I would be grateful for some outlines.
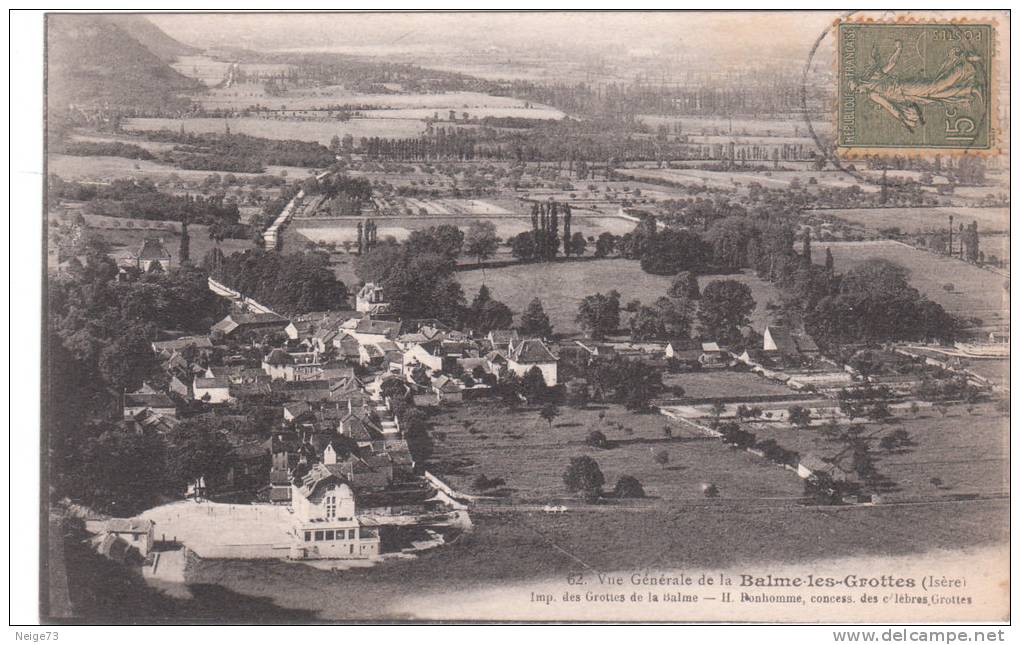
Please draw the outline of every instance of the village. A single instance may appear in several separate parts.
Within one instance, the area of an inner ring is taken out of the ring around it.
[[[654,460],[665,467],[671,441],[694,435],[715,438],[787,473],[781,489],[787,503],[872,504],[978,496],[933,476],[928,488],[912,487],[907,495],[875,476],[870,457],[861,458],[850,443],[836,450],[824,442],[860,423],[886,423],[898,416],[917,419],[922,410],[944,412],[945,399],[963,400],[969,409],[996,393],[994,384],[962,367],[959,357],[999,359],[1003,345],[963,343],[937,351],[901,343],[861,353],[844,365],[823,355],[811,337],[781,325],[766,325],[757,345],[735,349],[710,339],[668,342],[529,336],[512,327],[476,333],[432,320],[402,320],[394,315],[382,286],[366,282],[353,297],[353,306],[286,317],[210,277],[208,289],[229,302],[229,313],[203,334],[153,341],[150,349],[162,367],[164,388],[147,383],[122,397],[124,423],[138,433],[174,434],[183,416],[226,417],[256,405],[273,419],[260,440],[224,430],[230,458],[194,475],[180,501],[156,507],[131,518],[112,518],[82,511],[99,553],[144,562],[149,577],[182,581],[186,550],[201,558],[320,561],[330,567],[361,566],[438,547],[470,528],[472,515],[515,510],[539,513],[584,512],[591,503],[634,504],[651,493],[655,483],[624,475],[606,499],[586,480],[603,474],[582,473],[576,499],[550,489],[537,495],[526,482],[487,476],[474,467],[453,466],[443,445],[458,408],[488,416],[499,425],[508,405],[536,410],[548,426],[518,430],[556,442],[559,407],[603,409],[581,432],[585,446],[610,452],[612,425],[586,377],[596,364],[620,359],[663,371],[662,386],[633,407],[642,419],[659,412],[663,436]],[[121,266],[146,272],[174,268],[174,257],[159,238],[148,238]],[[695,493],[708,501],[730,497],[737,484],[698,480]],[[882,446],[895,453],[915,443],[909,432],[899,428],[881,440]],[[927,391],[933,381],[958,384],[946,398]],[[795,491],[798,478],[816,495],[815,502]],[[500,443],[487,443],[499,464]],[[462,421],[463,429],[475,434],[474,421]]]

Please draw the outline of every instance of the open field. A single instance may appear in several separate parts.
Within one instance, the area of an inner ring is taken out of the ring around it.
[[[714,369],[702,371],[663,375],[664,386],[681,386],[684,390],[684,396],[697,399],[704,398],[718,398],[793,394],[792,390],[781,384],[750,372],[740,372]]]
[[[607,293],[615,288],[622,293],[621,305],[635,298],[645,303],[650,303],[663,296],[671,283],[673,277],[651,275],[642,271],[637,260],[607,259],[570,263],[533,263],[493,269],[469,271],[459,273],[458,278],[467,294],[474,294],[483,283],[491,289],[493,297],[504,302],[516,313],[522,313],[533,298],[540,298],[556,333],[577,333],[579,329],[575,321],[578,305],[585,296],[597,293]],[[769,319],[765,306],[769,301],[778,302],[778,293],[774,286],[750,273],[698,277],[702,290],[710,282],[717,279],[732,279],[746,284],[751,287],[757,306],[751,317],[754,328],[761,332]],[[621,314],[621,324],[626,325],[626,314]]]
[[[1008,420],[990,404],[980,404],[969,413],[964,405],[950,406],[945,417],[930,407],[922,408],[916,417],[900,406],[895,408],[892,421],[884,424],[869,423],[863,434],[869,437],[878,472],[890,480],[892,488],[882,496],[890,500],[968,494],[996,495],[1009,492],[1009,444]],[[761,439],[774,438],[780,445],[804,455],[812,453],[825,458],[834,457],[843,450],[843,443],[824,438],[817,427],[798,429],[774,423],[756,423],[749,427]],[[881,437],[900,429],[908,431],[915,445],[889,452],[884,451],[878,446]],[[943,481],[937,488],[931,482],[932,477]]]
[[[949,226],[948,218],[951,214],[954,218],[954,228],[960,224],[968,225],[977,220],[979,233],[1009,231],[1009,208],[925,207],[923,208],[879,208],[810,210],[804,211],[805,215],[823,217],[833,217],[874,230],[892,227],[897,227],[906,234],[934,230],[944,230]]]
[[[796,183],[803,187],[807,187],[809,180],[814,179],[818,185],[833,188],[848,188],[857,184],[865,192],[879,192],[880,186],[862,182],[840,171],[809,171],[805,170],[789,171],[714,171],[689,168],[660,169],[638,168],[625,168],[618,172],[639,180],[643,178],[666,181],[682,185],[704,185],[716,188],[731,189],[742,186],[746,187],[752,183],[757,183],[766,188],[787,188]]]
[[[297,120],[246,117],[229,119],[230,132],[271,139],[286,140],[315,141],[325,145],[329,144],[333,136],[344,136],[349,133],[356,139],[375,136],[393,138],[415,137],[426,131],[424,122],[417,119],[353,119],[345,122],[335,121],[301,121]],[[124,129],[130,131],[142,131],[166,129],[177,131],[183,125],[185,132],[224,133],[225,120],[217,118],[187,118],[181,119],[159,118],[134,118],[125,120]]]
[[[552,427],[539,417],[537,409],[494,414],[491,404],[475,404],[449,409],[433,420],[437,446],[434,472],[460,490],[471,491],[471,482],[478,474],[504,478],[514,500],[542,502],[572,497],[562,482],[562,474],[572,457],[587,455],[597,460],[606,479],[606,488],[610,490],[620,475],[634,475],[642,484],[648,496],[668,500],[703,500],[702,483],[716,483],[722,499],[795,498],[801,496],[803,485],[793,473],[727,447],[720,442],[659,415],[627,413],[621,406],[593,406],[584,410],[564,406]],[[589,432],[598,429],[615,445],[608,449],[596,449],[583,444]],[[663,450],[670,456],[668,464],[657,464],[654,456]],[[665,426],[674,433],[671,439],[664,435]],[[469,430],[462,425],[466,420],[475,424]],[[607,416],[602,421],[598,416],[604,407]]]
[[[995,324],[1008,321],[1009,293],[1003,286],[1005,278],[962,261],[914,249],[906,245],[891,241],[874,241],[870,242],[837,242],[824,244],[833,254],[836,271],[845,272],[860,263],[873,258],[888,260],[905,267],[910,271],[909,280],[911,284],[931,299],[941,304],[950,312],[963,316],[980,318],[986,324]],[[824,262],[824,250],[814,254],[814,260],[819,263]],[[948,284],[953,284],[953,291],[948,291],[943,287]]]
[[[77,180],[104,181],[121,178],[147,178],[157,182],[169,179],[174,175],[184,181],[201,181],[213,173],[223,175],[227,173],[208,170],[187,170],[154,161],[138,160],[109,156],[80,156],[56,154],[48,154],[47,159],[47,171],[69,181]],[[302,167],[276,166],[266,166],[266,173],[249,173],[239,172],[229,173],[239,177],[257,177],[263,174],[274,174],[295,179],[303,179],[316,170]]]

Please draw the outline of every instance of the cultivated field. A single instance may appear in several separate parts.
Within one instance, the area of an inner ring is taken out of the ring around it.
[[[424,122],[418,119],[382,119],[362,118],[345,121],[304,121],[298,120],[245,117],[228,119],[231,132],[272,139],[287,140],[316,141],[327,146],[333,137],[351,134],[356,140],[362,137],[378,137],[395,138],[416,137],[425,131]],[[185,132],[220,133],[225,132],[225,120],[216,118],[185,118],[181,119],[159,118],[134,118],[125,120],[124,129],[130,131],[144,131],[166,129],[177,131],[183,125]]]
[[[820,244],[813,258],[818,263],[825,261],[822,245],[831,249],[834,259],[836,271],[844,272],[867,260],[875,258],[887,260],[905,267],[910,271],[909,282],[931,299],[943,305],[948,311],[963,316],[980,318],[986,324],[992,324],[1008,320],[1009,293],[1003,286],[1006,279],[995,274],[959,260],[920,251],[899,243],[890,241],[875,241],[871,242],[841,242]],[[943,287],[950,283],[954,288],[950,292]]]
[[[779,383],[750,372],[740,372],[721,370],[704,370],[706,371],[674,374],[664,374],[663,379],[664,384],[670,387],[679,386],[684,389],[684,396],[697,399],[706,398],[725,398],[739,397],[793,394],[792,390]]]
[[[568,263],[533,263],[493,269],[460,272],[458,276],[466,294],[475,294],[483,282],[491,289],[493,297],[504,302],[516,313],[522,313],[533,298],[540,298],[556,333],[575,333],[580,330],[575,321],[578,305],[583,297],[596,293],[607,293],[616,288],[621,294],[621,305],[635,298],[644,303],[651,303],[664,295],[672,281],[673,277],[651,275],[642,271],[637,260],[608,259]],[[778,293],[774,286],[749,273],[713,276],[699,276],[699,283],[702,289],[711,281],[717,279],[733,279],[749,285],[758,306],[752,314],[752,325],[761,332],[769,319],[765,306],[770,301],[778,302]],[[621,324],[626,325],[626,314],[621,314]]]
[[[804,170],[790,171],[714,171],[689,168],[659,169],[639,168],[629,168],[618,171],[622,174],[638,179],[651,179],[669,182],[680,185],[706,185],[714,188],[733,189],[756,183],[765,188],[788,188],[794,183],[806,188],[812,178],[818,185],[833,188],[848,188],[857,184],[865,192],[877,192],[881,188],[877,185],[859,181],[847,174],[840,171],[808,171]]]
[[[954,218],[954,229],[960,224],[968,225],[977,220],[979,233],[1009,231],[1009,208],[924,207],[920,208],[829,209],[821,210],[807,210],[804,214],[822,217],[833,217],[874,230],[893,227],[897,227],[904,233],[923,232],[933,230],[946,230],[949,224],[948,218],[951,214]]]
[[[474,221],[492,221],[496,226],[496,235],[504,240],[518,234],[532,229],[531,218],[504,216],[500,217],[468,216],[453,217],[436,215],[427,217],[372,217],[378,226],[378,234],[381,239],[391,235],[398,240],[406,240],[411,231],[451,223],[465,231]],[[314,219],[300,219],[293,222],[294,230],[310,240],[329,244],[356,240],[358,218],[340,220],[318,221]],[[618,235],[632,230],[633,225],[625,220],[609,217],[578,217],[573,220],[572,227],[574,231],[580,231],[586,236],[597,236],[606,230]]]
[[[433,420],[437,447],[434,472],[457,488],[470,492],[471,481],[479,474],[504,479],[514,501],[547,502],[571,497],[561,477],[572,456],[588,455],[598,461],[609,489],[621,474],[636,476],[649,496],[666,500],[704,500],[702,483],[715,483],[723,499],[797,498],[804,487],[796,475],[740,451],[732,450],[718,441],[660,415],[628,413],[619,406],[593,406],[587,409],[561,408],[562,415],[550,427],[534,409],[495,414],[490,403],[469,404],[445,411]],[[614,445],[609,449],[597,449],[585,445],[584,440],[592,430],[601,430]],[[654,457],[665,450],[669,463],[659,464]],[[666,438],[665,427],[671,428],[672,437]],[[475,424],[468,429],[463,425],[465,421]],[[606,419],[598,419],[603,410]]]

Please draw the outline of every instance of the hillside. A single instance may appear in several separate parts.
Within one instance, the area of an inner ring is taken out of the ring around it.
[[[200,53],[201,49],[183,43],[169,36],[144,16],[135,14],[118,14],[109,16],[107,19],[119,27],[143,46],[162,60],[169,63],[182,56]]]
[[[47,21],[47,84],[49,109],[59,111],[71,105],[89,108],[114,107],[130,110],[158,111],[167,113],[186,108],[191,102],[179,94],[202,89],[200,83],[181,74],[107,17],[88,15],[50,15]]]

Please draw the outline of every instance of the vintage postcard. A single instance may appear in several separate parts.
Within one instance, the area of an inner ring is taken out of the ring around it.
[[[1009,12],[539,12],[53,13],[45,15],[45,242],[42,385],[41,621],[48,624],[437,622],[1002,623],[1009,620],[1010,209]]]

